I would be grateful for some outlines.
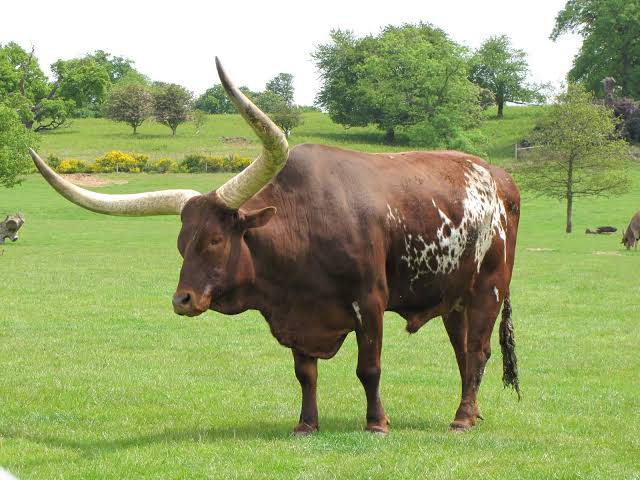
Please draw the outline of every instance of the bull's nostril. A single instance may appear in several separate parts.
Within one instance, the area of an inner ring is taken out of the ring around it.
[[[183,307],[189,305],[191,298],[190,293],[185,293],[187,294],[177,294],[173,296],[173,302],[174,306],[179,307]]]

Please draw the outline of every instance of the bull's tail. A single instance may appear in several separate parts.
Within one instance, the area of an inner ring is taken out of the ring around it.
[[[518,401],[521,397],[518,377],[517,360],[515,352],[515,339],[511,313],[512,315],[509,292],[508,290],[503,302],[502,319],[499,328],[499,338],[503,359],[503,384],[505,388],[509,386],[513,388],[518,395]]]

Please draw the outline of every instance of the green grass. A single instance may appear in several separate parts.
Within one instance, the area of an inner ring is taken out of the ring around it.
[[[102,119],[74,119],[70,127],[42,134],[42,145],[40,150],[43,155],[54,153],[62,158],[74,158],[91,162],[111,149],[149,154],[152,159],[169,158],[180,161],[185,155],[192,153],[222,154],[235,153],[247,156],[255,156],[261,150],[257,138],[239,115],[210,115],[204,128],[196,136],[194,124],[186,123],[179,127],[176,136],[172,137],[169,128],[151,121],[145,122],[140,128],[137,135],[132,135],[132,129],[125,124]],[[372,126],[345,128],[332,122],[326,114],[314,112],[304,114],[304,124],[293,131],[289,144],[314,143],[329,144],[364,151],[399,151],[417,148],[408,144],[402,134],[398,134],[398,144],[390,146],[384,143],[384,133]],[[480,149],[487,152],[487,159],[493,163],[505,163],[513,158],[513,144],[529,134],[542,107],[506,107],[505,118],[501,120],[495,118],[495,112],[489,110],[480,129],[488,141],[487,145],[479,145]],[[247,141],[225,142],[222,137],[244,137]]]
[[[579,201],[575,206],[573,235],[564,234],[563,203],[524,197],[512,294],[523,401],[501,388],[501,359],[497,337],[479,397],[485,420],[466,435],[446,432],[459,400],[459,379],[454,356],[440,319],[435,319],[411,337],[404,332],[404,321],[392,314],[386,315],[381,394],[391,421],[391,433],[386,439],[364,433],[365,396],[355,374],[356,356],[355,339],[351,334],[334,360],[320,362],[319,397],[321,432],[307,439],[289,436],[299,413],[299,391],[289,351],[277,344],[264,320],[255,311],[232,317],[211,312],[192,319],[174,316],[170,304],[181,262],[175,246],[179,225],[178,217],[122,218],[97,215],[69,204],[35,175],[13,190],[0,190],[0,214],[22,210],[27,218],[18,243],[0,246],[0,269],[3,279],[0,297],[0,465],[23,478],[404,478],[414,480],[420,478],[640,478],[638,463],[640,416],[638,339],[640,335],[638,313],[640,252],[622,250],[619,236],[584,236],[584,228],[607,224],[623,227],[640,204],[640,169],[634,170],[635,190],[620,198]],[[100,188],[109,193],[184,187],[207,191],[222,183],[228,175],[141,175],[118,175],[130,183]],[[502,124],[516,134],[531,118],[508,118]],[[512,142],[495,120],[496,145]],[[319,117],[314,142],[332,132]],[[69,147],[78,156],[94,142]],[[95,151],[108,144],[96,132]],[[183,138],[183,149],[201,139]]]

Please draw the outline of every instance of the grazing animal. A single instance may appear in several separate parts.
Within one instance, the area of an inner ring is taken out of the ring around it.
[[[368,431],[386,433],[389,425],[379,394],[384,311],[395,311],[407,320],[407,330],[412,334],[433,317],[442,316],[456,356],[462,383],[462,396],[451,429],[468,429],[481,417],[476,397],[490,352],[490,337],[497,317],[503,305],[500,333],[504,367],[503,382],[519,391],[509,295],[519,217],[520,201],[518,189],[505,171],[468,154],[449,151],[370,154],[319,145],[300,145],[290,149],[282,132],[232,84],[216,58],[219,76],[228,95],[262,142],[263,150],[250,166],[216,190],[203,194],[189,190],[174,190],[128,195],[105,195],[84,190],[59,177],[32,151],[36,166],[51,185],[67,199],[93,211],[115,215],[180,214],[182,225],[177,244],[183,263],[173,301],[175,313],[194,317],[210,309],[227,314],[236,314],[252,309],[260,311],[276,339],[293,352],[295,374],[302,388],[302,407],[295,434],[309,434],[319,427],[316,399],[317,360],[334,357],[349,333],[355,331],[358,346],[357,375],[364,388],[367,402],[366,419]]]
[[[19,238],[17,233],[18,231],[24,223],[24,215],[19,212],[14,215],[10,215],[6,216],[5,220],[0,222],[0,244],[4,243],[7,238],[14,242],[16,242]]]
[[[621,243],[625,245],[625,246],[628,251],[631,247],[635,247],[637,250],[637,243],[640,238],[640,210],[633,215],[627,228],[622,238]]]

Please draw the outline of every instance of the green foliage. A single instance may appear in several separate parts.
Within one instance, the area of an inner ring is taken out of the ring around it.
[[[350,31],[332,31],[330,43],[318,47],[313,55],[323,83],[316,100],[318,104],[326,108],[333,121],[346,126],[362,126],[373,123],[386,132],[388,141],[393,142],[396,128],[407,127],[424,122],[433,122],[444,115],[450,120],[455,119],[457,127],[468,128],[479,121],[478,88],[467,79],[466,50],[449,39],[443,31],[428,24],[419,23],[415,25],[407,24],[400,27],[388,26],[377,36],[368,36],[357,40]],[[441,138],[449,134],[439,129],[439,125],[434,122],[433,127]]]
[[[263,111],[268,114],[275,124],[279,126],[284,132],[286,137],[289,137],[293,129],[302,124],[302,115],[299,108],[287,102],[285,98],[271,90],[267,89],[259,94],[255,100],[255,104]]]
[[[179,171],[190,173],[238,172],[244,169],[251,163],[252,159],[235,154],[230,154],[225,156],[221,155],[189,154],[178,165]]]
[[[498,109],[498,117],[502,116],[505,102],[527,102],[535,100],[540,101],[544,99],[539,92],[541,88],[525,84],[529,71],[526,52],[513,48],[510,40],[506,35],[501,36],[493,36],[485,41],[471,59],[471,68],[469,76],[470,80],[482,88],[488,90],[493,93]]]
[[[88,57],[66,60],[58,60],[51,67],[58,85],[57,95],[66,100],[73,100],[77,109],[89,108],[98,113],[111,84],[111,80],[106,65],[98,63],[92,57]]]
[[[279,73],[277,76],[267,82],[265,90],[267,92],[271,92],[281,97],[288,106],[294,106],[294,96],[293,75],[286,73]]]
[[[73,99],[63,98],[59,92],[60,82],[49,83],[40,68],[33,50],[28,53],[13,41],[4,46],[0,46],[0,102],[16,110],[25,126],[36,131],[51,130],[65,125],[68,118],[77,105]]]
[[[572,206],[574,198],[615,195],[627,192],[632,184],[629,174],[629,147],[619,136],[612,111],[606,107],[593,102],[593,96],[578,85],[571,84],[565,93],[559,96],[556,104],[549,108],[531,137],[538,150],[534,158],[519,170],[520,186],[543,195],[567,201],[567,233],[572,231]]]
[[[153,98],[149,88],[144,82],[128,81],[122,81],[113,87],[105,103],[104,111],[106,117],[115,121],[125,122],[133,128],[133,134],[137,134],[137,128],[151,115],[153,103]]]
[[[227,114],[236,113],[235,107],[226,94],[224,88],[221,84],[217,84],[208,89],[201,95],[197,98],[194,104],[195,108],[211,114]],[[239,88],[245,95],[253,99],[259,95],[254,92],[250,91],[247,87],[243,86]]]
[[[24,127],[17,113],[9,107],[0,104],[0,187],[12,187],[23,180],[23,175],[31,171],[32,167],[31,159],[28,152],[28,148],[36,148],[38,142],[36,137]]]
[[[108,73],[111,84],[114,84],[123,78],[129,75],[138,73],[133,66],[135,62],[132,60],[118,56],[114,56],[102,50],[97,50],[92,54],[86,56],[91,59],[97,64],[104,67]]]
[[[147,163],[145,171],[149,172],[162,173],[176,172],[179,171],[177,162],[175,160],[168,158],[162,158],[154,162]]]
[[[202,110],[196,109],[191,112],[190,119],[194,124],[196,130],[195,135],[199,134],[201,130],[207,122],[208,118],[208,114]]]
[[[175,136],[177,128],[180,124],[187,121],[192,107],[192,93],[180,85],[175,84],[155,83],[152,91],[153,101],[153,108],[154,116],[157,122],[167,126],[172,130],[172,135]]]
[[[574,64],[569,73],[569,80],[583,82],[589,90],[600,96],[604,93],[601,81],[606,77],[614,77],[621,88],[621,95],[640,99],[640,14],[640,3],[636,0],[568,0],[563,10],[557,15],[554,29],[551,35],[553,40],[568,32],[580,33],[584,39],[580,50],[574,60]]]

